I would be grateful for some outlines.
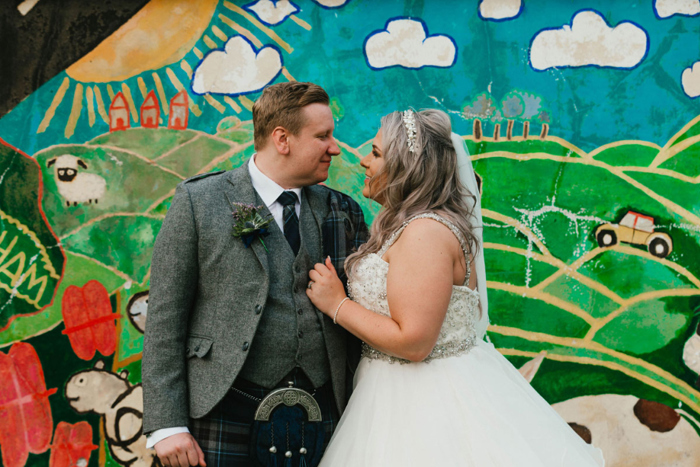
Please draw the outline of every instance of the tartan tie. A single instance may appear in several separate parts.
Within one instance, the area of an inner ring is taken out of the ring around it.
[[[277,200],[283,207],[284,234],[295,256],[298,254],[300,243],[299,222],[297,214],[296,215],[295,205],[298,199],[296,193],[291,191],[284,191],[278,198]]]

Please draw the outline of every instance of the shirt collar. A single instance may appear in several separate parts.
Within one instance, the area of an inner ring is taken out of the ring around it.
[[[289,191],[296,193],[298,199],[300,202],[302,189],[300,188],[294,188],[287,191],[267,176],[259,169],[255,163],[255,159],[256,155],[254,154],[249,163],[249,171],[253,187],[268,208],[277,201],[282,192]]]

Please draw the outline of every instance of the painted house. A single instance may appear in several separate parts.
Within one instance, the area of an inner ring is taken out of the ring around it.
[[[127,102],[122,92],[118,92],[115,96],[110,106],[109,112],[110,128],[110,132],[117,131],[121,131],[130,128],[130,122],[129,118],[130,114],[130,110]]]
[[[170,104],[170,112],[168,124],[168,129],[175,129],[182,130],[187,129],[189,112],[188,103],[188,95],[186,91],[182,90],[171,99]]]
[[[147,95],[145,100],[140,109],[141,121],[142,126],[146,128],[157,128],[159,123],[160,113],[159,102],[153,90],[151,90]]]

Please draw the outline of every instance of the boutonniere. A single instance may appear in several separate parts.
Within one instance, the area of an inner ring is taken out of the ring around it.
[[[267,252],[268,250],[262,238],[269,234],[268,227],[273,220],[272,216],[264,217],[259,212],[264,207],[240,203],[231,203],[236,207],[236,211],[232,213],[234,221],[233,236],[242,240],[247,249],[257,237],[258,238]]]

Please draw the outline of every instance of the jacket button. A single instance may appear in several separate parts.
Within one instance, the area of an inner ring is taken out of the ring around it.
[[[299,273],[301,270],[300,266],[296,265],[294,269],[296,273]]]
[[[198,352],[200,350],[200,346],[198,344],[194,349],[195,352]]]
[[[256,305],[255,308],[255,314],[260,314],[262,310],[262,306],[260,305]]]
[[[303,311],[302,309],[298,309],[297,311],[298,315],[302,315]]]
[[[298,334],[298,338],[301,338],[299,339],[303,338],[303,331],[299,331]]]
[[[248,342],[244,342],[243,347],[242,345],[242,350],[245,351],[247,351],[249,347],[249,343]]]

